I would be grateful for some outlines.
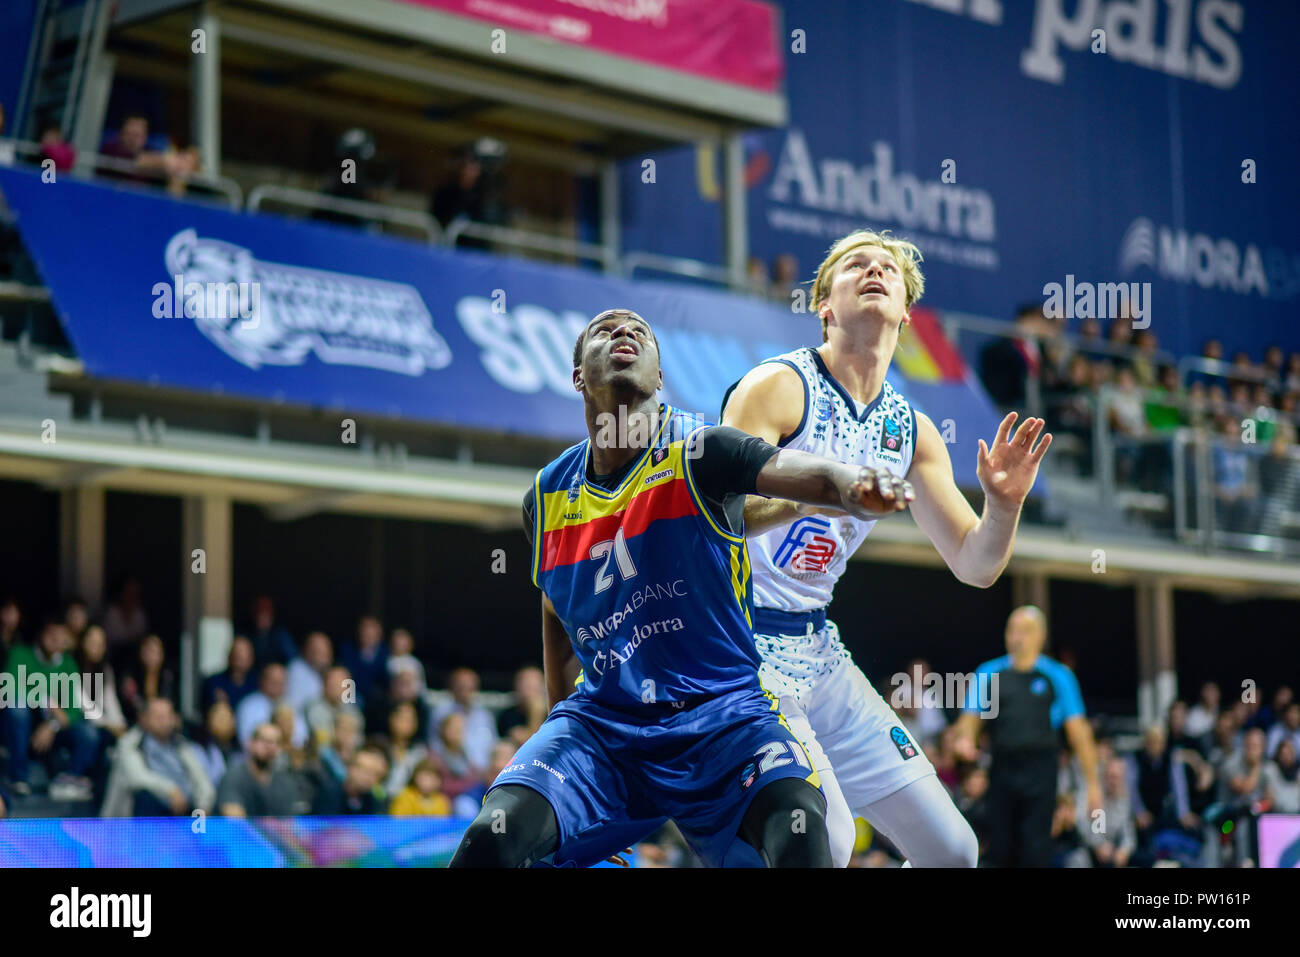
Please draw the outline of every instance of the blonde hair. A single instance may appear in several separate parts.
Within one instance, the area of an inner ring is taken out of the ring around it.
[[[867,229],[860,229],[845,236],[833,244],[818,269],[811,292],[811,307],[815,314],[820,311],[820,306],[828,299],[835,268],[849,255],[861,247],[878,246],[890,253],[902,271],[905,285],[905,306],[909,309],[923,296],[925,283],[920,264],[923,258],[919,248],[909,241],[891,236],[889,230],[878,231]],[[828,334],[826,317],[821,317],[823,341],[827,340]]]

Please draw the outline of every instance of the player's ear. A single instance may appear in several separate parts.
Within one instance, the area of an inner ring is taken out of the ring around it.
[[[911,317],[909,311],[905,310],[902,316],[902,325],[906,326],[911,324]]]
[[[582,376],[580,367],[575,367],[572,374],[573,383],[576,392],[581,393],[584,391],[584,382]]]

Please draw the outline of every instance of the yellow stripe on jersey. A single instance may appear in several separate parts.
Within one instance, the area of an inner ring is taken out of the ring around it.
[[[542,473],[540,469],[534,478],[534,498],[533,502],[534,520],[534,526],[532,530],[533,546],[531,575],[534,585],[538,585],[538,578],[541,562],[543,541],[545,526],[544,497],[541,492],[540,484]]]
[[[731,575],[730,580],[734,596],[741,607],[745,617],[747,625],[752,629],[752,621],[750,612],[746,586],[750,575],[750,564],[747,549],[742,540],[741,545],[730,545],[730,557]]]
[[[744,539],[743,535],[738,536],[726,531],[717,524],[696,487],[690,465],[690,455],[685,455],[683,460],[685,464],[685,471],[689,488],[693,499],[700,512],[704,515],[715,532],[726,541],[743,543]],[[692,439],[701,429],[696,429],[691,432],[682,443],[688,449]],[[706,428],[706,425],[699,428]]]
[[[803,779],[817,788],[821,789],[821,781],[820,776],[810,755],[803,743],[791,728],[779,707],[779,698],[764,686],[760,674],[760,686],[764,696],[770,701],[770,709],[777,714],[779,723],[790,733],[804,754],[806,766],[811,769],[811,773]]]

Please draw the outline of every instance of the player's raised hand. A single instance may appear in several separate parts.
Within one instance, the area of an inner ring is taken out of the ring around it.
[[[1027,418],[1012,435],[1011,429],[1018,416],[1016,412],[1010,412],[1001,422],[991,448],[980,438],[977,468],[977,477],[986,495],[1005,507],[1020,508],[1032,488],[1038,472],[1039,464],[1052,441],[1051,433],[1043,433],[1045,423],[1043,419]]]
[[[914,492],[911,484],[884,469],[861,467],[856,479],[843,488],[841,494],[845,510],[861,518],[877,518],[882,515],[905,510],[914,498]]]

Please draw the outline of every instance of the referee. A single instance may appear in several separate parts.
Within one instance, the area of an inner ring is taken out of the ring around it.
[[[992,763],[989,774],[985,867],[1050,867],[1052,852],[1051,826],[1057,799],[1058,758],[1062,728],[1081,765],[1087,785],[1088,808],[1101,808],[1095,743],[1084,710],[1077,679],[1070,668],[1042,653],[1048,628],[1042,610],[1028,604],[1010,613],[1005,633],[1007,655],[980,664],[967,691],[965,709],[956,726],[956,744],[960,757],[973,761],[981,725],[988,731]],[[981,712],[987,710],[989,717],[981,721]]]

